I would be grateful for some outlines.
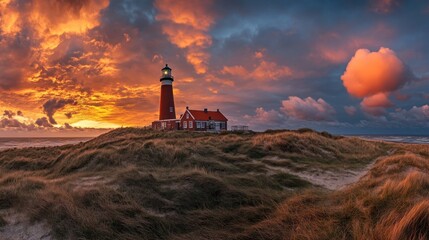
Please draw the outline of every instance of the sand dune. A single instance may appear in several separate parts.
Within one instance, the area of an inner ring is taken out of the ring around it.
[[[297,131],[274,131],[263,133],[231,133],[217,134],[182,132],[161,132],[132,128],[118,129],[85,143],[56,147],[13,149],[0,152],[0,236],[15,239],[25,239],[27,233],[38,239],[382,239],[386,236],[415,239],[426,236],[428,227],[426,195],[428,187],[429,151],[426,145],[411,145],[365,141],[361,139],[338,137],[305,129]]]

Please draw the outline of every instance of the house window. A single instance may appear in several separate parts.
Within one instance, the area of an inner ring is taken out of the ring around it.
[[[166,122],[162,122],[161,124],[161,128],[164,129],[166,128]]]
[[[222,121],[220,124],[220,129],[224,129],[225,127],[224,123]]]
[[[170,107],[170,113],[174,112],[173,111],[173,107]]]
[[[196,128],[199,129],[201,128],[201,122],[196,122]]]
[[[187,127],[187,121],[184,121],[183,124],[183,128],[186,129]]]
[[[189,121],[189,128],[193,128],[193,122],[191,121]]]
[[[189,119],[189,114],[187,112],[186,117],[186,119]]]

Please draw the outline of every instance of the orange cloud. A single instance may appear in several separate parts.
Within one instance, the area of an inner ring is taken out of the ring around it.
[[[210,55],[206,52],[206,48],[212,44],[212,39],[208,32],[209,28],[214,24],[215,20],[214,15],[211,9],[213,2],[209,1],[187,0],[189,1],[161,0],[155,1],[155,6],[159,11],[156,17],[157,20],[163,22],[162,27],[163,33],[167,35],[170,42],[179,47],[186,50],[186,58],[189,63],[193,65],[196,72],[202,74],[207,72],[207,65]]]
[[[413,79],[413,77],[403,62],[396,56],[395,52],[387,48],[382,47],[376,52],[371,52],[367,49],[358,49],[348,64],[346,70],[341,77],[344,86],[351,95],[359,98],[363,98],[361,105],[362,109],[369,114],[378,116],[385,112],[381,109],[394,106],[393,105],[388,97],[390,93],[399,89],[409,81]]]
[[[391,101],[389,99],[386,93],[380,93],[367,97],[365,97],[361,103],[361,106],[363,106],[367,108],[374,107],[380,107],[385,108],[392,107],[393,105]]]
[[[367,49],[358,49],[348,64],[346,70],[341,77],[341,79],[348,92],[352,95],[360,98],[370,96],[382,92],[391,92],[397,90],[404,85],[407,81],[411,80],[408,72],[403,62],[396,56],[395,52],[387,48],[381,47],[378,52],[371,52]]]
[[[258,80],[277,80],[283,77],[292,75],[292,71],[289,67],[285,66],[280,66],[276,63],[263,60],[257,65],[256,65],[253,71],[249,71],[244,67],[239,65],[229,66],[224,66],[220,73],[247,78],[252,78]]]
[[[109,0],[76,1],[70,0],[63,1],[49,0],[44,1],[34,1],[32,5],[33,9],[30,13],[30,21],[33,22],[41,34],[45,33],[49,33],[53,35],[60,35],[64,33],[82,33],[98,25],[99,25],[100,10],[105,8],[109,5]]]

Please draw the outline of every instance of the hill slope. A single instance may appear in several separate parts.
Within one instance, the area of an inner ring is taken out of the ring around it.
[[[17,224],[12,224],[13,220],[20,222],[40,235],[40,239],[256,239],[345,239],[366,236],[379,237],[393,226],[398,236],[413,229],[414,222],[412,212],[424,213],[427,202],[417,200],[425,196],[427,164],[429,152],[425,146],[393,144],[366,141],[354,138],[343,138],[307,130],[298,132],[286,131],[262,133],[234,133],[218,134],[179,132],[160,132],[131,128],[124,128],[115,130],[85,143],[58,147],[15,149],[0,152],[0,233],[14,235]],[[357,180],[370,168],[369,173],[356,184],[350,186],[346,184]],[[409,218],[403,219],[404,213]]]

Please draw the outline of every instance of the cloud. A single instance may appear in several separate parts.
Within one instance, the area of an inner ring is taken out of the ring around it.
[[[359,111],[385,114],[395,110],[386,108],[388,100],[405,109],[426,104],[418,93],[426,93],[429,89],[424,80],[398,84],[397,90],[378,89],[359,97],[360,105],[344,91],[343,82],[338,79],[344,71],[338,71],[348,62],[358,49],[372,49],[388,45],[421,79],[427,75],[428,43],[415,39],[425,39],[427,24],[413,24],[417,22],[425,23],[427,3],[408,4],[400,0],[401,10],[394,4],[385,4],[390,10],[381,17],[373,11],[372,2],[333,1],[328,3],[317,2],[311,5],[298,2],[287,4],[279,0],[272,1],[268,4],[258,1],[212,1],[134,0],[118,1],[98,0],[26,0],[0,0],[0,105],[14,110],[21,109],[34,121],[44,115],[41,107],[49,99],[74,99],[79,105],[68,105],[52,114],[52,119],[59,123],[51,131],[57,130],[66,122],[70,124],[88,120],[111,124],[134,126],[146,125],[156,118],[159,101],[159,70],[168,62],[173,68],[175,78],[174,86],[177,111],[188,105],[225,109],[225,114],[238,122],[248,120],[243,118],[246,114],[261,120],[260,127],[267,118],[280,126],[303,125],[302,121],[286,116],[280,108],[282,100],[287,100],[287,96],[320,97],[337,109],[336,119],[357,123],[363,115]],[[402,102],[394,98],[399,91],[413,97]],[[334,122],[307,122],[308,126],[326,126]],[[384,104],[373,95],[385,93]],[[323,9],[334,9],[336,14],[327,14]],[[345,106],[355,106],[347,113],[343,110]],[[91,124],[80,124],[85,128]]]
[[[207,66],[210,55],[206,50],[212,43],[212,38],[208,31],[210,27],[214,24],[215,18],[212,9],[213,2],[210,0],[206,1],[190,0],[186,1],[164,0],[156,0],[154,4],[158,11],[156,18],[157,20],[162,22],[162,27],[163,33],[167,35],[170,42],[179,47],[186,50],[186,58],[189,63],[193,65],[195,70],[199,74],[207,73]]]
[[[73,114],[72,112],[68,112],[64,114],[68,119],[72,118]]]
[[[350,94],[356,97],[361,98],[371,96],[383,92],[391,92],[399,89],[406,83],[413,79],[403,62],[396,56],[395,52],[387,48],[381,47],[378,52],[371,52],[367,49],[361,49],[357,50],[354,56],[349,62],[345,71],[341,78],[345,87]]]
[[[8,90],[28,85],[28,81],[34,78],[39,78],[42,70],[49,70],[50,64],[48,60],[53,52],[68,35],[77,35],[85,33],[99,24],[100,10],[108,6],[109,0],[103,0],[82,1],[64,0],[60,1],[54,0],[38,1],[34,0],[26,1],[24,5],[23,1],[14,0],[0,2],[0,30],[1,34],[0,41],[0,84],[0,88]]]
[[[357,50],[354,56],[349,62],[345,71],[341,77],[342,82],[350,95],[359,98],[363,98],[361,105],[366,113],[379,115],[383,111],[379,109],[370,110],[373,108],[386,108],[394,106],[387,96],[392,92],[396,91],[403,87],[406,83],[414,79],[413,75],[408,69],[406,65],[396,56],[395,52],[387,48],[382,47],[376,52],[371,52],[367,49],[361,49]]]
[[[381,92],[371,96],[367,97],[365,97],[361,103],[361,105],[366,107],[367,108],[375,107],[388,108],[393,106],[392,102],[389,99],[386,93]]]
[[[362,110],[366,115],[367,116],[372,118],[373,117],[379,118],[382,117],[384,118],[384,116],[387,112],[387,110],[385,108],[381,107],[371,107],[364,105],[361,104],[361,108]]]
[[[57,111],[63,108],[67,105],[77,105],[77,103],[75,100],[71,99],[50,99],[43,104],[43,109],[44,113],[48,116],[50,125],[51,124],[57,124],[57,123],[53,117],[53,116],[55,113]]]
[[[269,128],[274,128],[281,125],[285,122],[286,119],[284,115],[278,111],[274,110],[271,110],[267,111],[262,107],[258,107],[255,111],[255,115],[244,115],[244,119],[251,129],[256,130],[261,130]]]
[[[256,65],[253,71],[249,71],[244,67],[239,65],[229,66],[224,66],[221,73],[244,78],[249,78],[262,81],[277,80],[283,77],[290,76],[292,75],[292,71],[289,67],[285,66],[280,66],[273,62],[263,60],[258,64]]]
[[[0,118],[0,129],[7,128],[24,129],[34,128],[34,125],[32,124],[27,125],[27,124],[21,122],[17,119],[13,118]]]
[[[335,111],[333,107],[326,102],[320,97],[317,101],[310,97],[304,99],[294,96],[292,96],[287,100],[282,101],[282,105],[281,110],[285,115],[296,119],[310,121],[330,121],[334,119]]]
[[[11,118],[17,114],[10,110],[4,110],[4,112],[3,116],[4,116],[10,119]]]
[[[267,111],[263,109],[265,108],[260,107],[255,110],[256,115],[255,116],[251,116],[252,120],[259,121],[257,122],[262,122],[268,124],[273,124],[282,122],[284,119],[284,118],[278,111],[272,110]],[[245,116],[245,118],[249,118],[249,116]]]
[[[50,124],[50,123],[46,117],[41,117],[43,118],[39,118],[34,122],[40,127],[45,127],[50,128],[54,126]],[[56,124],[55,122],[54,124]]]
[[[385,14],[391,12],[395,7],[399,6],[399,1],[397,0],[373,0],[372,2],[371,0],[372,7],[371,5],[371,10],[377,13]]]
[[[408,110],[402,109],[397,109],[396,112],[390,113],[390,116],[394,119],[403,122],[414,124],[424,125],[429,126],[428,122],[429,120],[429,105],[426,104],[419,107],[415,106]]]
[[[34,126],[34,122],[29,119],[24,117],[21,111],[13,112],[15,111],[9,110],[4,110],[4,114],[0,118],[0,129],[11,129],[9,128],[17,129],[32,130],[38,127]]]
[[[350,116],[354,116],[357,112],[357,111],[356,107],[352,106],[345,106],[344,109],[346,113]]]

